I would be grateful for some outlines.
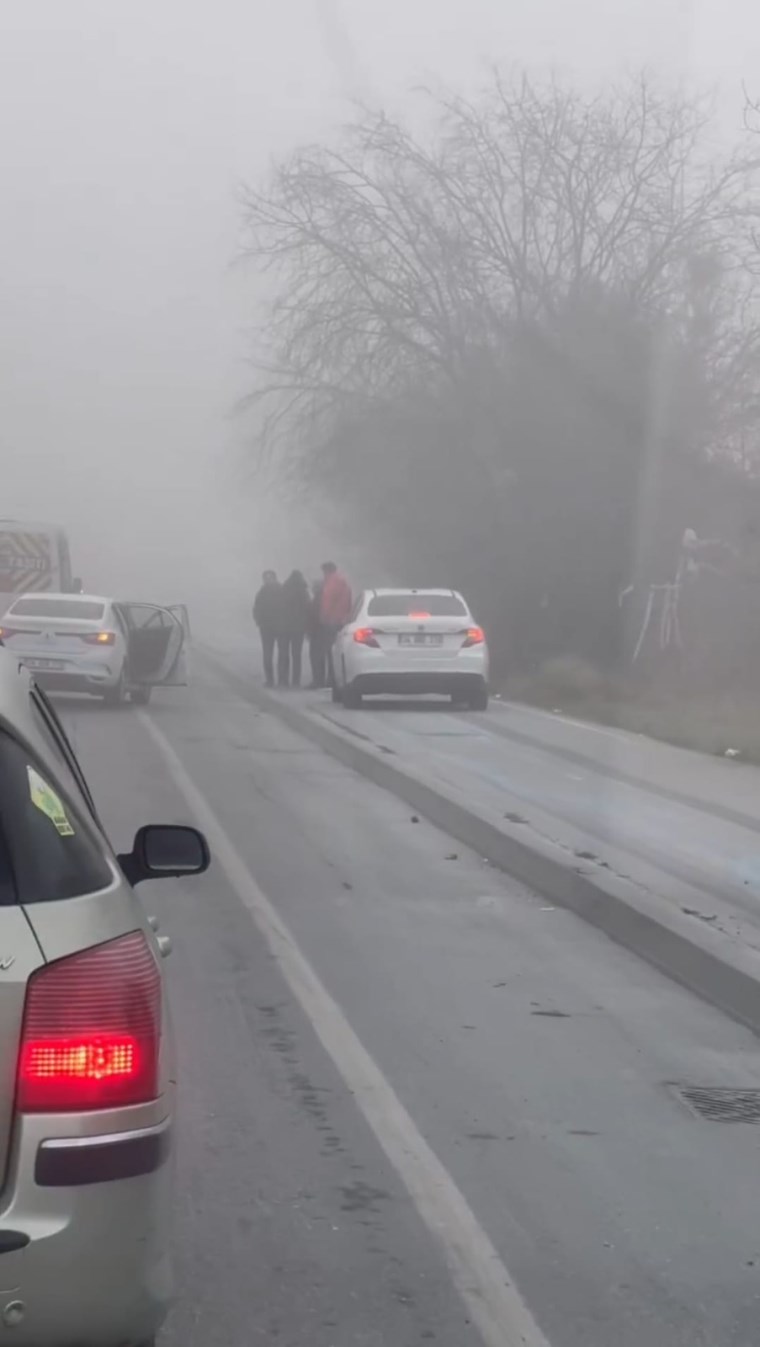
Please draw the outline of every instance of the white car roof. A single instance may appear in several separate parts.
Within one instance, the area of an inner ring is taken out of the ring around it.
[[[441,588],[426,586],[408,586],[406,587],[369,587],[369,592],[377,596],[386,596],[420,593],[448,596],[459,593],[451,588]]]
[[[17,595],[10,606],[12,608],[18,602],[25,600],[43,600],[80,601],[100,604],[105,606],[113,602],[112,598],[82,593],[39,591],[32,591]]]

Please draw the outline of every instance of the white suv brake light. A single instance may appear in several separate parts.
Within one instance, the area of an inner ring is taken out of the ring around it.
[[[16,1108],[22,1113],[67,1112],[116,1108],[147,1102],[159,1096],[158,1068],[161,1027],[161,991],[159,970],[143,933],[137,931],[44,966],[32,976],[28,984],[18,1068]]]

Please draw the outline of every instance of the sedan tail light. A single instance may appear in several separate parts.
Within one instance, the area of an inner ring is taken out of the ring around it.
[[[97,632],[79,633],[81,639],[86,643],[101,646],[113,646],[116,640],[116,636],[115,632],[109,631],[101,631]]]
[[[485,642],[485,635],[483,631],[480,627],[472,627],[466,630],[462,648],[467,648]]]
[[[159,971],[143,933],[136,932],[48,965],[33,975],[28,984],[18,1068],[17,1107],[21,1113],[85,1111],[123,1107],[150,1101],[158,1096],[158,1068],[161,1027],[161,992]]]
[[[357,643],[376,648],[380,648],[373,629],[366,627],[355,629],[353,636],[353,640]]]

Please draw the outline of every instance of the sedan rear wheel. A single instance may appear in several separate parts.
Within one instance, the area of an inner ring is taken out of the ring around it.
[[[103,700],[106,705],[111,706],[118,706],[123,704],[126,698],[126,682],[124,670],[122,667],[118,681],[114,686],[107,689],[103,695]]]
[[[485,684],[473,692],[468,699],[468,704],[471,710],[476,711],[483,711],[487,710],[489,701],[489,695],[488,688]]]
[[[350,709],[360,709],[362,705],[362,692],[356,688],[355,684],[351,683],[346,685],[342,690],[342,698],[344,706]]]

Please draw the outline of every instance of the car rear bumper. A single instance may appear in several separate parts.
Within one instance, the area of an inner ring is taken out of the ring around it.
[[[171,1119],[123,1132],[70,1137],[51,1136],[53,1119],[24,1118],[18,1129],[21,1134],[0,1215],[0,1337],[24,1347],[131,1347],[151,1338],[164,1318],[171,1299],[171,1271],[169,1255],[172,1190]]]
[[[378,670],[372,673],[360,673],[352,681],[352,688],[364,695],[413,695],[436,694],[467,697],[487,686],[484,675],[450,668],[444,671],[432,669],[410,671]]]
[[[378,691],[386,690],[394,680],[404,690],[408,690],[416,683],[420,692],[441,690],[450,691],[458,689],[468,682],[477,681],[481,687],[488,682],[489,672],[488,651],[484,644],[444,652],[435,649],[417,650],[406,648],[378,648],[353,642],[345,643],[342,653],[344,681],[369,692],[371,684],[375,684]]]
[[[51,671],[31,669],[36,682],[47,691],[56,692],[89,693],[95,694],[104,691],[116,685],[118,681],[118,674],[114,677],[106,673],[98,673],[88,674],[76,672]]]
[[[12,646],[11,653],[27,667],[41,686],[50,691],[93,692],[105,690],[117,684],[122,672],[121,658],[118,654],[93,652],[82,656],[63,653],[46,655],[40,655],[39,651],[29,651],[19,650]],[[44,668],[45,661],[52,662],[61,667]]]
[[[154,1173],[168,1158],[171,1145],[171,1137],[168,1125],[164,1124],[131,1132],[72,1138],[49,1139],[42,1142],[37,1151],[34,1175],[36,1184],[41,1187],[80,1187],[98,1183],[109,1183]]]

